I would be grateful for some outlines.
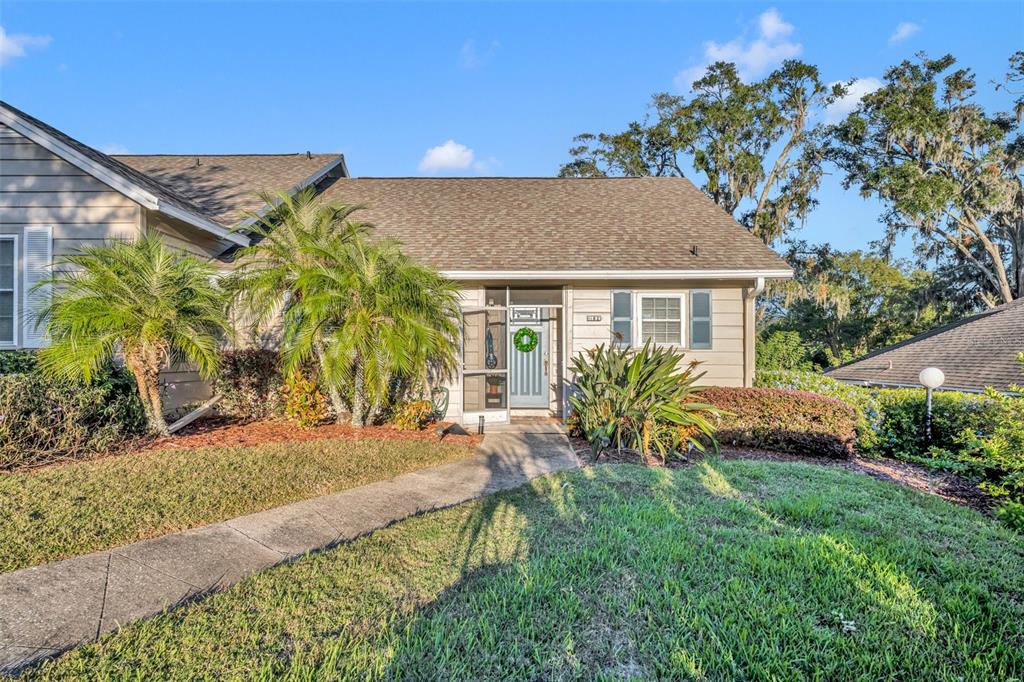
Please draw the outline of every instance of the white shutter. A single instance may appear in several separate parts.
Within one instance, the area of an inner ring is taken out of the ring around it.
[[[45,324],[36,325],[37,316],[50,302],[50,291],[48,286],[34,289],[35,285],[51,276],[52,260],[52,226],[27,226],[24,231],[24,257],[23,261],[24,283],[23,291],[25,304],[24,309],[23,346],[30,348],[37,348],[45,345]]]

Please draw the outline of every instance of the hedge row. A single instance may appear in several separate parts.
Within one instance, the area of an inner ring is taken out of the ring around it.
[[[122,370],[109,368],[88,385],[61,383],[45,379],[35,371],[0,374],[0,471],[84,456],[105,450],[143,432],[145,428],[144,413],[131,376]]]
[[[801,454],[809,454],[835,458],[851,457],[856,437],[856,411],[843,401],[804,391],[763,388],[737,388],[711,387],[701,391],[701,399],[713,404],[725,413],[720,417],[716,437],[720,444],[749,447]]]

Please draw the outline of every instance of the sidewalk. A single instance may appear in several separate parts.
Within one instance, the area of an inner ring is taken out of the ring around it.
[[[0,575],[0,675],[14,673],[23,667],[77,645],[94,641],[102,634],[175,605],[226,588],[256,572],[316,550],[349,541],[417,513],[442,508],[505,489],[513,488],[541,475],[578,466],[561,427],[548,423],[491,427],[477,454],[467,459],[403,475],[387,480],[110,550]]]

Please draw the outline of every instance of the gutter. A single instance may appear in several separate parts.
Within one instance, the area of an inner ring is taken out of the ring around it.
[[[756,279],[757,285],[755,296],[762,292],[767,278],[787,279],[793,276],[792,269],[764,270],[721,269],[717,270],[522,270],[469,271],[463,270],[441,271],[446,278],[457,280],[525,280],[529,281],[542,279],[563,280],[595,280],[618,279],[664,280],[693,279],[699,280],[716,279]]]

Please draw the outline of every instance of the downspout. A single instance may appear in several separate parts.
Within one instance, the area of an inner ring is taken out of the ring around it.
[[[743,313],[744,325],[744,347],[743,364],[744,370],[743,385],[747,387],[753,386],[755,375],[755,300],[765,289],[765,277],[756,277],[753,288],[744,288],[744,309]]]

